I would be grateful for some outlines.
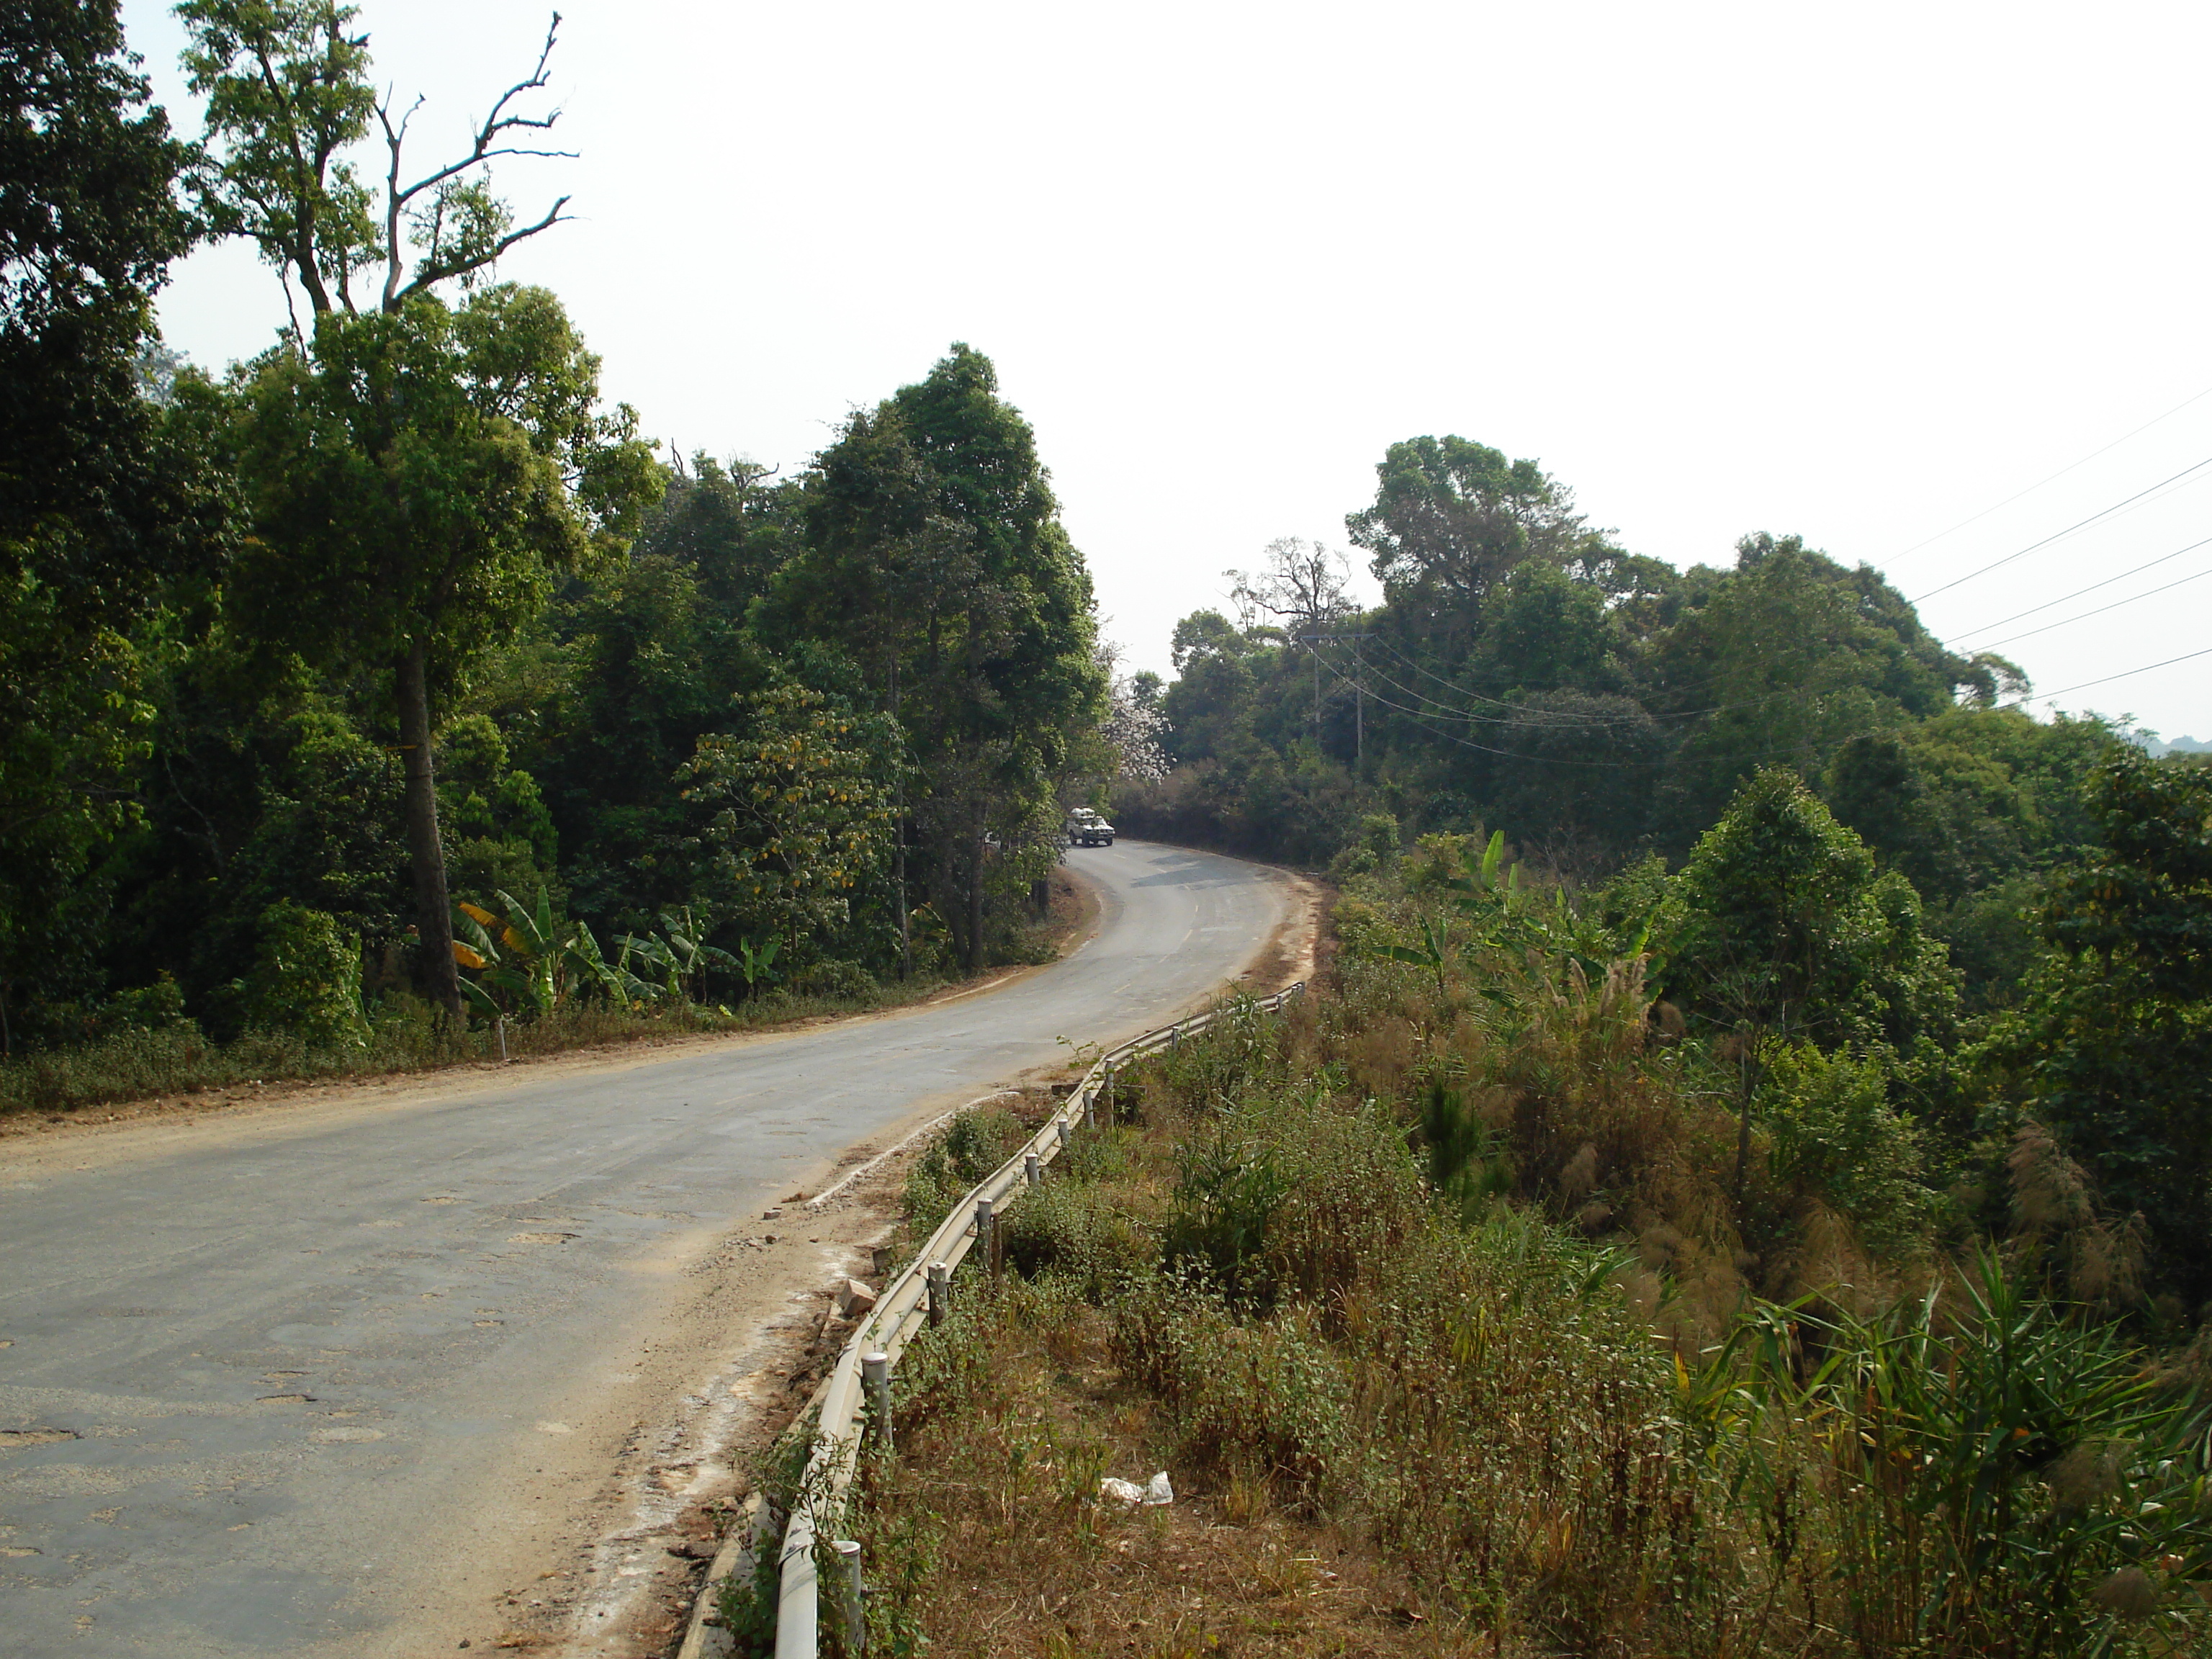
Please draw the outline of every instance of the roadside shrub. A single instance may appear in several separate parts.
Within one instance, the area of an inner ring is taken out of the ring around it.
[[[1384,1259],[1433,1224],[1428,1195],[1407,1149],[1405,1131],[1387,1107],[1371,1100],[1349,1104],[1312,1090],[1273,1097],[1250,1116],[1263,1121],[1285,1188],[1266,1236],[1267,1272],[1284,1293],[1327,1310],[1366,1275],[1373,1261]]]
[[[1113,1309],[1112,1352],[1125,1372],[1169,1407],[1177,1467],[1218,1478],[1240,1475],[1269,1479],[1287,1492],[1316,1503],[1346,1440],[1345,1410],[1350,1390],[1345,1366],[1305,1314],[1294,1309],[1267,1320],[1242,1321],[1211,1287],[1170,1270],[1138,1283]]]
[[[830,957],[810,964],[793,976],[792,989],[801,994],[863,1004],[873,1003],[881,989],[874,977],[860,963]]]
[[[1028,1137],[1028,1131],[1018,1118],[1003,1106],[985,1105],[960,1113],[921,1155],[908,1175],[903,1194],[903,1211],[916,1237],[925,1237],[944,1220],[954,1205],[968,1190],[1006,1160]]]
[[[1869,1246],[1888,1256],[1902,1256],[1925,1249],[1939,1200],[1924,1182],[1925,1155],[1922,1129],[1889,1105],[1889,1072],[1879,1056],[1825,1055],[1809,1044],[1796,1044],[1778,1053],[1769,1063],[1761,1087],[1770,1139],[1770,1164],[1778,1180],[1821,1198],[1851,1218]]]
[[[185,1023],[184,993],[172,975],[164,970],[151,985],[118,992],[111,997],[103,1011],[102,1024],[114,1029],[148,1031],[163,1030]]]
[[[1266,1251],[1269,1225],[1290,1190],[1270,1152],[1226,1127],[1177,1152],[1178,1179],[1160,1237],[1161,1255],[1169,1271],[1199,1274],[1230,1298],[1261,1305],[1273,1301],[1273,1278],[1267,1269]]]
[[[1059,1174],[1011,1206],[1003,1221],[1005,1258],[1011,1267],[1032,1280],[1049,1275],[1066,1279],[1082,1297],[1096,1302],[1105,1298],[1117,1284],[1152,1267],[1158,1247],[1153,1236],[1109,1194],[1091,1184]],[[1064,1170],[1067,1159],[1054,1163],[1055,1173]]]
[[[1069,1450],[1091,1431],[1111,1435],[1125,1463],[1172,1469],[1208,1540],[1167,1565],[1304,1525],[1304,1547],[1390,1572],[1445,1651],[1663,1656],[2160,1659],[2204,1650],[2212,1547],[2208,1419],[2167,1370],[2094,1313],[2133,1301],[2128,1227],[2100,1218],[2082,1172],[2033,1123],[1997,1150],[2015,1209],[2014,1237],[1970,1279],[1927,1264],[1935,1231],[1919,1125],[1893,1109],[1887,1055],[1786,1049],[1766,1068],[1753,1177],[1740,1210],[1725,1194],[1736,1135],[1729,1064],[1653,1018],[1638,968],[1531,952],[1343,964],[1340,996],[1288,1019],[1200,1036],[1130,1069],[1124,1087],[1146,1101],[1142,1123],[1080,1139],[1065,1174],[1009,1211],[1010,1255],[1024,1273],[955,1299],[981,1359],[939,1480],[969,1563],[1014,1559],[1038,1533],[1037,1460],[1072,1481],[1073,1515],[1095,1516],[1096,1465]],[[1077,1555],[1056,1603],[1018,1614],[1040,1642],[1081,1629],[1120,1642],[1139,1595],[1121,1559]],[[1288,1597],[1269,1604],[1267,1650],[1340,1652]],[[951,1591],[915,1609],[948,1649],[969,1604]],[[1097,1265],[1150,1226],[1161,1264],[1149,1271]],[[1807,1279],[1788,1306],[1756,1299],[1745,1279]],[[1175,1625],[1178,1652],[1227,1632],[1207,1617]],[[1182,1620],[1195,1577],[1155,1580]],[[1926,1293],[1893,1293],[1905,1255]],[[2084,1301],[2037,1299],[2041,1275]]]
[[[1898,1302],[1869,1317],[1808,1322],[1793,1310],[1771,1309],[1741,1327],[1715,1374],[1729,1388],[1747,1388],[1766,1412],[1729,1449],[1742,1490],[1763,1505],[1793,1507],[1832,1553],[1833,1618],[1856,1651],[1992,1655],[2200,1652],[2212,1622],[2200,1585],[2212,1569],[2212,1508],[2207,1505],[2206,1418],[2200,1407],[2162,1395],[2159,1380],[2113,1327],[2081,1322],[2031,1293],[1994,1249],[1984,1251],[1955,1305],[1944,1311],[1933,1297]],[[1825,1455],[1808,1462],[1817,1491],[1795,1492],[1797,1476],[1773,1455],[1807,1431]]]
[[[361,1001],[360,939],[330,915],[287,899],[270,904],[260,915],[255,965],[239,989],[248,1030],[289,1032],[313,1047],[335,1048],[362,1044],[368,1035]]]

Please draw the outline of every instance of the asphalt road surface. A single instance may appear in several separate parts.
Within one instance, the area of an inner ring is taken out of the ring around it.
[[[996,989],[923,1008],[589,1074],[499,1083],[453,1097],[264,1112],[194,1130],[118,1129],[82,1158],[0,1146],[0,1656],[354,1655],[432,1649],[394,1634],[416,1607],[435,1605],[482,1540],[591,1481],[576,1425],[644,1420],[639,1370],[695,1259],[850,1146],[939,1103],[951,1104],[1069,1053],[1057,1040],[1114,1041],[1157,1024],[1240,972],[1291,908],[1280,879],[1237,860],[1127,842],[1070,855],[1103,893],[1098,933],[1064,961]]]

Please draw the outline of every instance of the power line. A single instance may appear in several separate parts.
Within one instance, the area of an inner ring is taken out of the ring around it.
[[[1601,728],[1641,723],[1650,716],[1607,716],[1562,711],[1554,718],[1531,720],[1526,705],[1493,699],[1457,687],[1462,696],[1517,710],[1519,718],[1509,718],[1461,710],[1403,684],[1376,664],[1368,663],[1363,668],[1382,682],[1444,717],[1468,723],[1507,727],[1540,726],[1554,731],[1568,725]],[[1402,655],[1384,641],[1384,648],[1402,659]]]
[[[2043,603],[1988,624],[1965,630],[1953,637],[1960,639],[1970,638],[2079,598],[2211,544],[2212,538],[2207,538],[2055,599]]]
[[[1472,702],[1509,709],[1519,709],[1522,706],[1508,700],[1493,697],[1465,688],[1446,677],[1437,673],[1395,647],[1387,637],[1376,635],[1383,647],[1400,661],[1417,672],[1443,685]],[[1422,694],[1400,684],[1399,688],[1410,696],[1423,697]],[[1463,718],[1479,719],[1483,717],[1468,715]],[[1423,698],[1434,703],[1435,699]]]
[[[2051,692],[2038,694],[2038,700],[2049,701],[2072,692],[2106,684],[2212,653],[2212,647],[2207,647],[2178,657],[2131,669]]]
[[[1419,728],[1431,736],[1478,751],[1513,760],[1587,769],[1625,770],[1662,769],[1672,764],[1674,757],[1651,760],[1585,760],[1532,753],[1524,750],[1505,749],[1479,742],[1425,723],[1425,711],[1406,708],[1370,690],[1367,694],[1381,704],[1416,721]],[[1808,737],[1793,742],[1736,754],[1732,757],[1739,762],[1814,750],[1819,741]],[[1571,732],[1577,730],[1572,725],[1532,721],[1522,724]],[[1329,672],[1341,682],[1345,677],[1334,665],[1328,665]]]
[[[2176,406],[2048,477],[1987,508],[1893,555],[1885,564],[1896,562],[1998,511],[2067,475],[2204,398],[2212,395],[2212,387],[2208,387]]]
[[[1668,763],[1666,760],[1638,761],[1583,760],[1530,753],[1525,750],[1497,747],[1429,725],[1424,711],[1405,708],[1370,690],[1376,702],[1411,719],[1431,735],[1485,753],[1510,759],[1578,768],[1616,770],[1662,767]],[[1587,730],[1564,724],[1550,727],[1554,732]],[[1341,681],[1342,674],[1331,664],[1329,672]],[[1524,722],[1532,727],[1541,723]]]
[[[1378,665],[1364,665],[1387,684],[1426,705],[1431,717],[1501,727],[1554,731],[1577,726],[1595,731],[1694,720],[1705,715],[1742,711],[1807,695],[1807,687],[1796,684],[1737,701],[1673,710],[1653,710],[1644,707],[1639,697],[1624,696],[1624,700],[1638,704],[1636,714],[1617,716],[1530,710],[1527,704],[1481,698],[1518,711],[1523,718],[1508,719],[1460,710],[1412,689],[1382,672]],[[1383,639],[1382,647],[1409,666],[1421,667]],[[1696,690],[1718,682],[1710,679],[1667,690]],[[1423,669],[1427,677],[1449,686],[1453,683]],[[1531,712],[1541,712],[1541,719],[1526,718]],[[1383,706],[1413,713],[1386,702]],[[1475,698],[1480,695],[1462,690],[1462,695]]]
[[[2212,457],[2209,457],[2165,480],[2015,552],[1907,601],[1916,607],[1926,600],[1990,573],[2074,533],[2135,503],[2212,464]]]
[[[1990,650],[2093,617],[2212,574],[2212,566],[2208,568],[2123,600],[2118,601],[1993,642],[1982,649]]]

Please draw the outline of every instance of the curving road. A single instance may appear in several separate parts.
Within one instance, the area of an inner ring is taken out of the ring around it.
[[[659,1408],[639,1396],[649,1353],[697,1267],[729,1234],[859,1140],[1067,1055],[1058,1037],[1109,1042],[1161,1023],[1243,969],[1291,907],[1280,879],[1237,860],[1130,842],[1070,855],[1102,890],[1099,931],[1068,959],[1000,988],[903,1013],[740,1042],[595,1074],[554,1076],[441,1097],[273,1109],[226,1123],[0,1141],[0,1656],[224,1656],[453,1651],[421,1631],[486,1541],[605,1481],[592,1465]]]

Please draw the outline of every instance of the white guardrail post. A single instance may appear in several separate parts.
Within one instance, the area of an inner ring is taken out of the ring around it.
[[[862,1410],[872,1406],[887,1453],[891,1446],[889,1374],[908,1341],[925,1325],[941,1322],[949,1303],[951,1272],[980,1243],[988,1262],[999,1214],[1015,1194],[1042,1182],[1042,1167],[1070,1146],[1077,1123],[1089,1128],[1096,1121],[1095,1101],[1102,1091],[1111,1092],[1118,1066],[1164,1047],[1175,1052],[1186,1031],[1194,1036],[1222,1017],[1216,1010],[1133,1039],[1101,1057],[1025,1146],[964,1196],[860,1322],[837,1360],[822,1395],[820,1414],[800,1491],[787,1522],[781,1556],[775,1659],[817,1659],[820,1588],[815,1559],[819,1520],[839,1517],[858,1458]],[[859,1546],[848,1539],[835,1543],[841,1567],[838,1588],[850,1629],[863,1618]],[[1272,1013],[1304,994],[1304,981],[1251,1006]],[[864,1630],[848,1650],[857,1656],[865,1641]]]

